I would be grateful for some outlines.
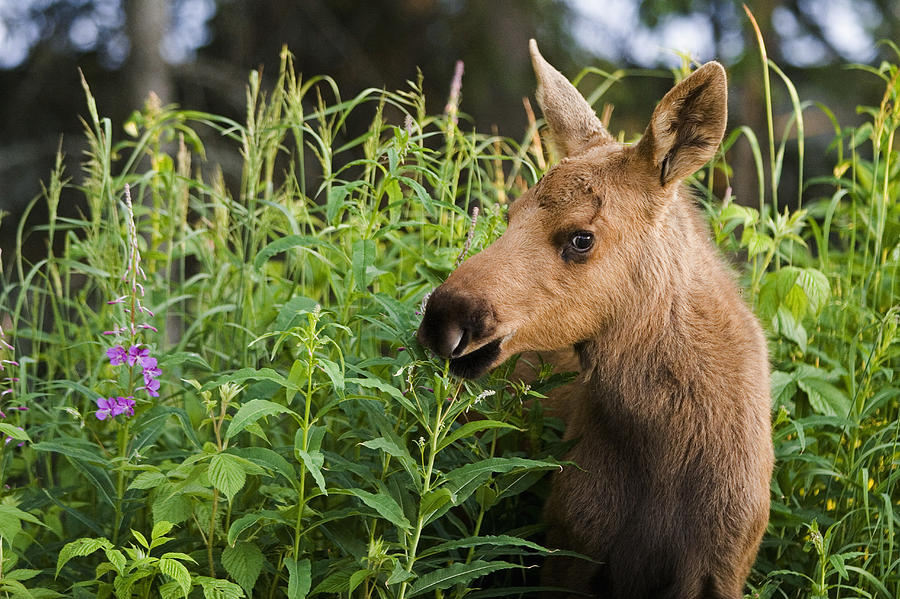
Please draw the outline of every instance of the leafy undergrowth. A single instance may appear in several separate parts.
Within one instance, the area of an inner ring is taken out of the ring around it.
[[[543,414],[540,398],[568,378],[546,367],[527,385],[512,377],[512,363],[476,383],[454,379],[413,340],[423,296],[448,274],[466,251],[477,252],[503,231],[507,203],[538,179],[546,165],[534,124],[520,143],[464,130],[452,102],[443,115],[428,115],[417,83],[398,93],[371,89],[345,100],[329,78],[299,80],[286,53],[277,85],[266,95],[255,72],[249,77],[246,122],[150,103],[117,134],[88,96],[87,151],[81,184],[71,184],[59,164],[42,194],[51,218],[35,230],[3,228],[22,245],[33,234],[48,238],[46,257],[31,265],[18,256],[4,267],[0,292],[1,430],[9,439],[0,449],[2,568],[0,591],[10,596],[223,597],[487,597],[525,593],[540,583],[535,568],[543,555],[540,507],[565,453],[559,421]],[[897,367],[900,157],[892,145],[900,119],[896,65],[871,70],[887,84],[884,99],[858,128],[836,128],[834,177],[804,182],[806,203],[778,204],[778,179],[786,144],[795,142],[803,159],[803,111],[822,109],[794,98],[793,136],[772,134],[768,154],[747,127],[727,137],[721,157],[695,179],[722,250],[742,255],[742,284],[771,336],[774,432],[777,457],[770,525],[748,591],[766,597],[900,597],[898,480],[900,392],[893,375]],[[773,187],[754,209],[713,195],[728,174],[727,149],[748,142]],[[243,168],[229,178],[206,160],[204,142],[211,135],[229,146]],[[80,219],[58,216],[59,198],[79,194],[86,208]]]

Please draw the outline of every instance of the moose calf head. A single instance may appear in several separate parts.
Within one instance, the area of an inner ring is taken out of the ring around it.
[[[532,39],[529,46],[538,83],[537,96],[555,144],[565,158],[509,207],[507,231],[488,248],[467,260],[430,296],[418,335],[420,342],[440,356],[449,358],[452,373],[465,377],[478,377],[519,351],[560,349],[598,336],[609,322],[639,305],[653,289],[653,279],[664,274],[666,259],[680,242],[677,219],[667,217],[669,206],[677,199],[680,183],[714,156],[726,125],[726,83],[724,69],[716,62],[707,63],[671,89],[656,108],[641,140],[632,146],[618,143],[605,129],[588,103],[563,75],[546,62]]]

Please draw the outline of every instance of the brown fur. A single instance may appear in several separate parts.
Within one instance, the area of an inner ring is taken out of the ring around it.
[[[544,583],[609,599],[740,597],[767,522],[773,454],[770,436],[768,355],[760,326],[743,301],[730,271],[709,241],[705,221],[681,190],[681,181],[711,159],[724,133],[726,117],[726,75],[718,63],[708,63],[673,88],[658,105],[639,144],[616,144],[576,89],[541,57],[533,40],[531,50],[539,84],[538,97],[555,141],[567,157],[510,207],[508,230],[487,249],[463,263],[430,297],[418,336],[424,345],[451,359],[451,369],[463,376],[479,376],[519,351],[574,348],[582,365],[580,383],[566,410],[567,438],[580,438],[569,456],[581,468],[565,468],[555,479],[545,513],[552,546],[583,552],[599,564],[565,558],[550,558],[543,570]],[[573,248],[573,236],[591,232],[594,244],[584,253]]]

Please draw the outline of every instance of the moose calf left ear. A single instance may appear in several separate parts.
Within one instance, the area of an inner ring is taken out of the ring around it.
[[[638,150],[649,159],[653,167],[658,170],[660,183],[664,187],[674,181],[679,181],[695,172],[713,157],[724,134],[727,117],[727,88],[724,68],[718,62],[708,62],[679,83],[666,94],[654,111],[649,125],[638,145]]]

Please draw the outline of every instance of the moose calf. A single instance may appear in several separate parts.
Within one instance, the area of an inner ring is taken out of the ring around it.
[[[510,206],[507,231],[485,250],[464,262],[429,298],[417,338],[438,355],[449,358],[451,371],[462,377],[478,377],[517,352],[573,347],[581,363],[580,389],[568,410],[566,437],[580,439],[567,457],[578,464],[556,475],[545,513],[551,546],[582,552],[596,562],[550,557],[542,572],[543,583],[607,599],[673,598],[739,598],[767,522],[773,453],[770,435],[769,380],[766,343],[757,320],[744,303],[731,272],[708,239],[707,225],[680,183],[714,156],[726,125],[726,77],[721,64],[707,63],[669,91],[656,108],[640,141],[628,146],[615,141],[577,90],[541,56],[533,39],[530,48],[538,83],[537,96],[556,146],[565,158]]]

